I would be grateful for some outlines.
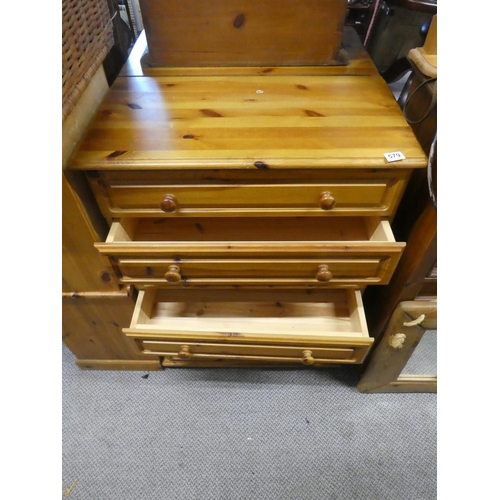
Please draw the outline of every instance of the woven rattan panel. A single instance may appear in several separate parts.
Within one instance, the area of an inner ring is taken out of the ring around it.
[[[105,58],[113,44],[113,28],[107,2],[106,0],[62,0],[62,99],[63,122],[72,109]]]

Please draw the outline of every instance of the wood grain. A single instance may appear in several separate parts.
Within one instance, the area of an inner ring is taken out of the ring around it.
[[[142,31],[127,60],[121,71],[119,76],[181,76],[254,75],[259,75],[271,77],[277,75],[352,75],[378,75],[377,69],[370,58],[354,28],[345,25],[342,37],[342,44],[348,58],[348,64],[329,66],[322,65],[294,66],[240,66],[168,67],[152,67],[145,30]]]
[[[391,392],[437,392],[437,377],[428,375],[411,376],[407,375],[400,375],[417,346],[426,330],[435,330],[437,326],[437,301],[403,301],[397,305],[391,317],[388,325],[380,341],[371,355],[369,362],[357,387],[362,392],[370,393]],[[403,335],[403,341],[397,349],[390,341],[393,335]]]
[[[360,290],[338,290],[329,295],[330,303],[276,301],[276,292],[263,293],[257,302],[250,300],[253,292],[233,293],[232,300],[224,301],[227,295],[223,291],[216,301],[200,302],[190,300],[178,302],[163,302],[168,297],[163,290],[150,288],[139,292],[134,319],[130,327],[123,330],[125,334],[136,341],[142,352],[175,356],[184,346],[199,359],[240,357],[245,360],[260,356],[265,361],[271,361],[277,356],[283,356],[282,361],[302,362],[300,357],[304,350],[310,350],[321,361],[361,363],[372,343],[364,321]],[[289,298],[299,298],[302,292],[292,293],[280,292]],[[213,292],[209,295],[217,299],[217,294]],[[186,351],[182,358],[190,357]]]
[[[181,216],[202,217],[217,215],[244,216],[302,216],[372,215],[392,217],[408,181],[411,170],[386,170],[374,171],[365,169],[353,170],[345,169],[323,170],[279,170],[265,171],[257,169],[250,171],[246,170],[171,170],[167,172],[151,170],[143,171],[103,171],[89,173],[89,180],[101,209],[110,222],[115,217],[149,217],[156,216],[177,217]],[[335,201],[327,205],[325,210],[323,199],[326,193]]]
[[[126,219],[113,223],[107,241],[95,245],[100,252],[110,258],[110,265],[115,268],[121,282],[125,284],[174,286],[178,288],[185,286],[265,285],[304,286],[327,286],[336,287],[345,285],[388,284],[406,244],[394,241],[389,223],[378,218],[355,218],[335,218],[336,225],[325,219],[312,218],[260,219],[246,219],[244,225],[239,218],[206,218],[201,221],[188,219]],[[175,273],[170,272],[175,265]]]
[[[123,335],[121,329],[129,324],[134,310],[135,300],[131,290],[117,292],[96,292],[64,294],[62,302],[62,337],[65,344],[77,358],[77,362],[86,365],[88,360],[113,360],[121,362],[126,361],[159,360],[153,356],[141,354],[134,344]],[[112,366],[118,367],[118,363]]]
[[[343,23],[346,12],[346,3],[342,0],[311,0],[307,3],[300,0],[256,0],[244,3],[238,0],[192,0],[188,3],[181,0],[141,0],[141,10],[147,35],[152,66],[180,66],[263,65],[268,64],[287,65],[331,64],[339,62]]]
[[[62,204],[64,208],[62,212],[62,226],[63,230],[62,247],[62,291],[68,293],[86,291],[118,291],[118,284],[116,278],[108,262],[103,260],[94,247],[94,243],[100,239],[83,206],[82,202],[63,175],[62,180]]]
[[[401,151],[408,159],[391,164],[391,169],[426,167],[426,158],[386,84],[380,77],[276,76],[272,78],[254,76],[118,78],[96,115],[70,162],[70,168],[106,170],[119,169],[216,169],[236,168],[268,170],[287,168],[388,168],[383,152]]]

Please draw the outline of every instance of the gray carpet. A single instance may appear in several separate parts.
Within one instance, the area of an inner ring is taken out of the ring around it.
[[[408,374],[437,375],[437,330],[427,330],[422,337],[418,345],[402,371],[401,374],[406,375]]]
[[[73,355],[63,345],[62,366],[62,434],[62,490],[74,485],[67,497],[71,500],[147,500],[152,499],[209,500],[321,499],[356,500],[428,500],[436,498],[436,394],[361,394],[355,388],[358,378],[354,366],[329,370],[171,369],[160,372],[81,371],[74,363]]]

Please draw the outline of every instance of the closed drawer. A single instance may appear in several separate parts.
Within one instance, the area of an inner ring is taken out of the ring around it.
[[[369,215],[388,216],[392,215],[406,182],[407,172],[358,172],[359,177],[352,172],[339,171],[332,174],[328,180],[318,174],[290,173],[288,179],[280,172],[264,177],[254,174],[254,178],[240,178],[236,173],[210,176],[206,174],[197,181],[186,182],[183,176],[179,177],[172,173],[145,172],[145,178],[126,172],[100,172],[90,180],[102,211],[108,218],[130,216],[139,217],[164,216],[171,217],[194,216],[198,217],[227,215],[240,216],[296,216]]]
[[[123,330],[126,335],[134,340],[139,351],[145,354],[165,356],[167,364],[237,360],[303,364],[307,365],[336,363],[353,364],[362,362],[374,340],[368,335],[360,291],[354,290],[315,291],[292,290],[248,292],[244,290],[228,291],[210,291],[194,290],[177,293],[167,289],[148,288],[140,291],[130,328]]]
[[[377,218],[345,217],[332,220],[313,218],[271,218],[238,220],[234,218],[174,219],[124,219],[113,223],[107,241],[95,244],[101,253],[108,256],[121,282],[138,285],[154,285],[174,287],[195,286],[267,285],[272,286],[363,286],[369,284],[386,284],[390,279],[405,245],[395,241],[388,221]]]

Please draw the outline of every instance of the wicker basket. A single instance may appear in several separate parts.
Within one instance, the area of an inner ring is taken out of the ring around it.
[[[105,58],[113,44],[113,27],[110,14],[106,0],[62,0],[62,20],[62,115],[63,122],[72,109]]]

